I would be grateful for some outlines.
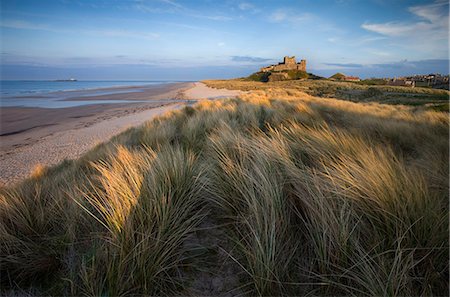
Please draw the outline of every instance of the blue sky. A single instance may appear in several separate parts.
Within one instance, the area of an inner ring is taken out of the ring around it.
[[[321,75],[328,76],[338,71],[364,77],[379,76],[395,76],[418,73],[438,72],[449,74],[448,47],[449,5],[447,0],[425,1],[387,0],[225,0],[217,1],[207,0],[193,1],[171,0],[57,0],[23,1],[1,0],[1,73],[3,79],[50,79],[73,76],[82,79],[159,79],[191,80],[245,76],[264,65],[278,62],[284,55],[295,55],[308,61],[308,71]]]

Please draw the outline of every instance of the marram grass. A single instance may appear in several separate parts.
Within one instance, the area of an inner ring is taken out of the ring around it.
[[[188,241],[207,217],[225,229],[230,245],[221,247],[239,268],[241,282],[235,285],[246,295],[338,295],[377,296],[448,295],[448,114],[418,108],[357,103],[312,97],[297,90],[267,89],[244,94],[238,99],[201,102],[194,106],[170,113],[124,133],[97,147],[78,160],[68,161],[52,168],[38,168],[29,179],[13,187],[1,189],[0,204],[0,250],[2,294],[57,295],[187,295],[192,282],[191,258],[196,255]]]

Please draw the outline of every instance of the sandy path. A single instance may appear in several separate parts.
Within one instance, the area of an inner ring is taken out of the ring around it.
[[[188,99],[202,99],[206,98],[213,99],[217,99],[229,97],[236,97],[245,92],[238,90],[216,89],[208,87],[203,83],[199,82],[195,82],[193,87],[183,92],[183,95]]]

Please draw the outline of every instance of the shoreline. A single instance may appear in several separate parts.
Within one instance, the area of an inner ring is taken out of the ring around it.
[[[83,95],[83,91],[77,91],[72,93],[82,93],[80,94],[63,99],[60,101],[91,101],[114,100],[140,101],[145,100],[158,100],[170,98],[174,99],[179,98],[179,93],[194,86],[194,83],[169,83],[167,84],[155,85],[140,87],[136,86],[105,88],[92,90],[87,93],[96,91],[105,92],[113,90],[118,93],[104,94],[89,94]]]
[[[51,108],[49,109],[60,108],[77,107],[85,105],[101,104],[106,103],[110,104],[127,103],[130,101],[140,101],[145,102],[149,100],[159,100],[171,98],[178,98],[177,93],[193,86],[193,83],[167,83],[163,84],[159,84],[143,86],[130,86],[99,88],[76,90],[59,91],[28,95],[14,96],[4,96],[0,97],[2,107],[30,107]]]
[[[60,90],[38,91],[32,91],[28,93],[9,94],[1,95],[0,94],[0,98],[10,98],[14,99],[25,98],[46,98],[50,96],[63,94],[67,94],[81,92],[105,91],[124,90],[145,89],[160,86],[165,86],[185,84],[191,84],[195,81],[170,81],[166,82],[162,81],[148,81],[147,84],[143,83],[142,85],[127,85],[105,86],[101,86],[85,88],[72,89]],[[53,82],[51,81],[42,81],[42,82]],[[79,81],[82,82],[89,82],[91,81]],[[23,82],[28,82],[27,80]],[[133,80],[129,82],[134,82]],[[36,82],[34,81],[30,81],[31,82]],[[36,81],[37,82],[41,82],[41,81]],[[93,82],[97,81],[92,81]]]
[[[181,83],[175,86],[152,88],[139,94],[140,100],[136,100],[135,92],[108,95],[90,96],[81,100],[110,100],[115,97],[119,100],[129,100],[129,103],[100,104],[85,105],[65,108],[6,107],[0,108],[0,117],[1,121],[0,130],[0,186],[9,186],[28,176],[37,165],[49,166],[54,165],[64,160],[77,158],[98,144],[107,141],[112,137],[133,126],[138,126],[151,119],[166,112],[181,108],[204,98],[213,99],[238,96],[241,92],[224,89],[220,90],[207,87],[202,83]]]
[[[145,89],[139,93],[139,98],[134,97],[134,92],[129,92],[105,95],[98,95],[94,94],[84,97],[74,97],[69,100],[75,100],[86,101],[85,104],[75,106],[58,108],[38,107],[16,106],[4,106],[0,108],[0,156],[6,151],[31,144],[51,134],[56,132],[90,126],[95,123],[104,120],[122,116],[131,113],[135,113],[171,103],[178,103],[184,100],[180,98],[179,93],[194,86],[194,83],[179,83],[181,84],[162,85]],[[108,100],[122,100],[112,103]],[[66,101],[64,100],[56,100],[56,105],[58,101]]]

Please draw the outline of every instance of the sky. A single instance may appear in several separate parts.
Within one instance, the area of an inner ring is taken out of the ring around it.
[[[390,77],[415,74],[436,73],[449,74],[449,4],[447,0],[420,1],[389,0],[207,0],[45,0],[1,0],[0,39],[0,79],[58,79],[72,77],[87,80],[194,80],[212,78],[226,78],[246,76],[265,65],[277,63],[287,55],[307,60],[307,71],[322,76],[329,76],[337,72],[364,77]]]

